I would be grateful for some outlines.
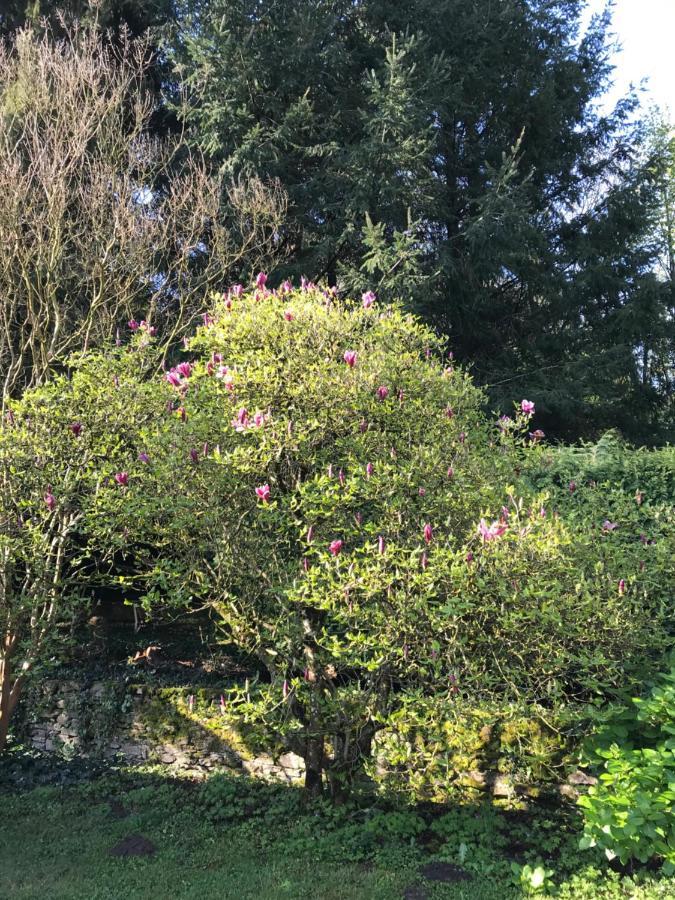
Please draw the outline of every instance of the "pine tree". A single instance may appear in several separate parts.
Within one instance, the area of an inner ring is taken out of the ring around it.
[[[448,335],[449,348],[472,365],[476,379],[488,386],[493,404],[507,407],[515,396],[535,396],[542,426],[554,437],[593,436],[611,423],[634,439],[651,440],[666,399],[660,385],[643,371],[643,336],[654,331],[664,299],[654,282],[655,247],[649,236],[654,182],[641,150],[643,133],[631,120],[638,101],[630,95],[607,114],[599,114],[597,102],[610,83],[609,12],[594,18],[583,36],[579,29],[584,0],[360,0],[183,0],[167,54],[176,71],[168,91],[189,91],[188,121],[195,143],[228,173],[280,179],[290,196],[289,218],[280,238],[291,258],[288,274],[325,277],[354,291],[375,285],[384,300],[398,294]]]

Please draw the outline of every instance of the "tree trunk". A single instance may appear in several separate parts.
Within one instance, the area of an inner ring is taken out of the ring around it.
[[[10,722],[20,696],[25,676],[21,675],[12,683],[11,658],[10,654],[12,643],[8,639],[5,643],[5,652],[0,662],[0,753],[5,749]]]
[[[305,792],[308,799],[317,799],[321,797],[323,793],[323,779],[322,779],[324,756],[324,741],[323,737],[308,737],[306,742],[305,759]]]

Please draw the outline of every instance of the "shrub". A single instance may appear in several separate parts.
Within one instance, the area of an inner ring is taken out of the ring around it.
[[[466,373],[444,360],[440,342],[429,330],[398,309],[343,302],[316,288],[267,290],[262,276],[256,290],[219,297],[189,348],[187,363],[168,372],[157,391],[164,398],[169,387],[175,398],[165,416],[146,434],[152,465],[138,466],[128,496],[112,496],[119,509],[106,511],[107,521],[131,511],[127,529],[150,547],[161,534],[163,553],[145,577],[157,586],[150,600],[175,592],[207,601],[223,621],[224,638],[256,656],[270,678],[232,699],[232,708],[262,735],[271,731],[306,759],[308,788],[320,792],[324,772],[337,794],[361,771],[378,730],[396,726],[417,707],[426,709],[426,729],[439,728],[452,706],[469,701],[536,702],[551,706],[598,697],[636,682],[669,640],[658,624],[664,617],[663,586],[640,574],[640,542],[629,545],[591,516],[568,520],[533,491],[513,486],[536,441],[521,439],[530,414],[519,410],[515,421],[492,422],[483,412],[483,398]],[[168,497],[169,516],[157,505],[156,496]]]
[[[141,587],[147,606],[208,604],[222,623],[223,637],[258,660],[268,677],[229,696],[228,712],[246,723],[249,741],[273,739],[304,757],[309,791],[319,794],[326,776],[336,797],[363,771],[378,731],[398,730],[432,750],[412,753],[417,774],[453,744],[447,730],[456,710],[489,704],[531,704],[547,710],[621,693],[638,682],[667,646],[668,587],[659,568],[643,564],[644,546],[633,532],[635,521],[606,524],[601,494],[575,511],[517,479],[537,455],[539,436],[525,437],[532,405],[524,401],[513,420],[492,421],[484,412],[484,398],[466,373],[448,361],[435,334],[398,308],[380,309],[370,294],[358,305],[309,285],[270,292],[262,274],[254,291],[236,287],[215,300],[181,362],[157,377],[148,374],[153,352],[145,335],[136,334],[129,350],[116,349],[106,356],[83,358],[73,381],[61,380],[46,392],[51,404],[79,410],[85,428],[106,434],[106,409],[127,410],[121,438],[100,444],[96,464],[109,480],[111,462],[128,476],[120,486],[101,480],[86,514],[87,546],[123,580]],[[654,558],[668,570],[668,528],[655,535]],[[94,409],[76,392],[85,380],[96,385]],[[395,752],[404,761],[408,737]]]
[[[675,669],[663,676],[647,697],[635,699],[632,712],[601,731],[597,736],[593,756],[603,764],[599,784],[578,800],[584,811],[584,833],[580,845],[582,849],[597,846],[603,849],[610,859],[618,857],[623,865],[634,859],[645,863],[653,857],[659,858],[667,875],[675,872]]]
[[[62,376],[43,388],[32,390],[10,407],[0,422],[0,707],[0,750],[4,747],[10,720],[27,680],[34,677],[47,663],[67,647],[89,583],[96,579],[87,549],[91,526],[106,493],[121,492],[123,478],[140,421],[151,415],[154,392],[141,376],[148,364],[138,340],[133,351],[87,356],[86,363],[74,369],[71,377]],[[107,551],[123,543],[123,532],[110,523],[105,525]]]

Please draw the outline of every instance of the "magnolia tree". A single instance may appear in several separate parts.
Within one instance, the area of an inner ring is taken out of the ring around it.
[[[132,319],[128,346],[81,360],[73,375],[21,401],[22,429],[50,428],[80,449],[92,440],[91,462],[58,469],[80,479],[64,510],[76,510],[84,553],[74,541],[68,563],[52,580],[64,588],[82,560],[96,560],[98,575],[137,580],[147,606],[208,604],[221,620],[225,639],[257,658],[267,677],[232,695],[224,710],[248,721],[252,738],[272,735],[305,758],[307,791],[316,796],[327,782],[339,797],[369,761],[375,734],[411,717],[429,732],[439,728],[455,705],[485,699],[553,704],[582,700],[632,685],[665,642],[666,586],[640,568],[641,543],[620,543],[612,526],[570,524],[532,490],[516,489],[521,468],[544,436],[528,428],[535,404],[523,399],[512,418],[491,421],[484,413],[483,395],[443,352],[443,345],[430,330],[396,308],[381,308],[370,292],[356,304],[307,284],[270,291],[262,274],[250,291],[238,286],[215,299],[181,361],[154,376],[156,336]],[[39,474],[31,494],[43,535],[53,513],[45,499],[48,482],[57,502],[56,477]]]
[[[103,358],[92,354],[80,368],[74,360],[72,372],[39,389],[28,391],[22,399],[12,404],[0,423],[0,750],[4,747],[11,717],[27,680],[40,674],[49,659],[56,658],[69,642],[71,631],[93,577],[88,530],[99,517],[99,504],[105,509],[106,493],[124,491],[128,476],[123,469],[141,425],[151,417],[157,391],[143,376],[153,361],[137,342],[130,350],[109,352]],[[107,534],[106,550],[110,559],[125,539],[112,522]]]
[[[161,417],[144,430],[142,456],[129,461],[129,481],[124,491],[108,493],[99,528],[125,522],[127,548],[162,546],[145,568],[149,601],[207,602],[219,615],[227,638],[258,659],[270,677],[232,700],[232,709],[304,757],[308,791],[320,793],[326,777],[335,796],[345,790],[369,757],[374,736],[416,706],[426,705],[438,718],[461,698],[495,698],[548,702],[589,697],[602,685],[620,687],[663,641],[655,627],[662,610],[646,589],[625,589],[637,562],[598,544],[592,531],[579,540],[540,498],[519,496],[513,486],[526,453],[544,437],[527,429],[535,404],[523,399],[513,417],[491,422],[483,412],[483,395],[443,352],[443,344],[414,318],[395,308],[381,309],[371,292],[354,304],[307,284],[297,291],[288,282],[272,293],[263,274],[250,292],[237,285],[215,301],[182,361],[167,371],[155,385]],[[653,620],[635,612],[652,603]]]

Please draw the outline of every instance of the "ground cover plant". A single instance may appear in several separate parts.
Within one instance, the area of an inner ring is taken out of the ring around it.
[[[119,770],[104,774],[86,773],[79,783],[45,785],[2,794],[4,815],[0,843],[0,894],[28,900],[37,897],[100,900],[122,896],[194,898],[204,896],[306,900],[370,900],[396,898],[439,900],[515,900],[529,896],[556,897],[566,900],[663,900],[673,895],[673,879],[645,870],[631,874],[610,866],[600,851],[578,851],[578,821],[574,808],[534,804],[525,810],[493,809],[489,804],[398,806],[361,797],[340,808],[324,803],[306,809],[299,791],[219,774],[198,786],[158,770],[144,774]]]

